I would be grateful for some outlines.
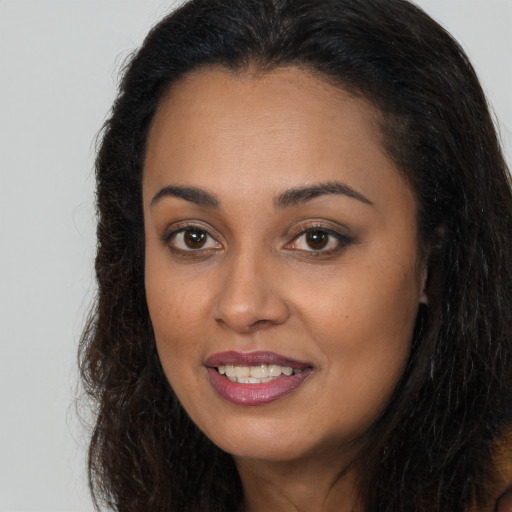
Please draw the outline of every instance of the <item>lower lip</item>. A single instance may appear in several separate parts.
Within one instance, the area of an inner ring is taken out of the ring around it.
[[[280,377],[269,382],[258,384],[246,384],[234,382],[219,374],[217,370],[213,368],[207,368],[210,381],[216,392],[223,398],[236,405],[253,406],[268,404],[288,395],[297,389],[311,373],[311,368],[306,368],[301,372],[288,377]]]

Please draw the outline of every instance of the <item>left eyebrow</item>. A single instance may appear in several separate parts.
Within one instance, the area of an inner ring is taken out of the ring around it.
[[[323,195],[334,194],[343,195],[361,202],[368,205],[373,205],[373,202],[371,201],[362,194],[351,187],[341,182],[333,181],[331,182],[321,183],[310,186],[294,188],[286,191],[278,196],[274,202],[276,208],[283,209],[298,205],[309,201]]]
[[[152,207],[166,197],[174,197],[182,199],[186,201],[194,203],[198,205],[218,209],[219,207],[219,202],[215,196],[204,190],[196,187],[170,186],[166,186],[158,191],[152,199],[150,205]]]

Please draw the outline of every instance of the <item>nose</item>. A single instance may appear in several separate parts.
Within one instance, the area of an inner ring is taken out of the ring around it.
[[[276,263],[255,254],[246,254],[241,256],[231,255],[224,263],[222,271],[221,283],[214,307],[214,314],[216,322],[238,333],[249,333],[272,326],[283,324],[290,317],[290,310],[286,300],[280,292],[279,270]]]

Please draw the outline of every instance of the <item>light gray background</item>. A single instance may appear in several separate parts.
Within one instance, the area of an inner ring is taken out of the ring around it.
[[[95,137],[115,95],[116,73],[124,58],[141,42],[149,27],[174,5],[168,0],[0,0],[0,437],[0,511],[92,511],[85,478],[86,433],[75,415],[73,401],[77,394],[76,346],[93,293],[94,219],[92,167]],[[509,162],[512,158],[512,0],[420,0],[419,4],[457,36],[473,60],[498,118]]]

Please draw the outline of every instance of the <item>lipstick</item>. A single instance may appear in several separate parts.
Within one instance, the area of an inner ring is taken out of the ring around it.
[[[254,406],[267,404],[279,399],[293,392],[305,381],[312,371],[311,365],[306,362],[297,361],[273,352],[263,351],[244,353],[229,351],[214,354],[206,359],[205,365],[207,369],[210,382],[217,393],[226,400],[237,405]]]

